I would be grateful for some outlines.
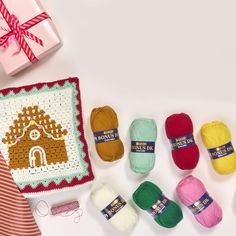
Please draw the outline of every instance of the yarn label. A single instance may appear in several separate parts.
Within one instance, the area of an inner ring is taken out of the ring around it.
[[[107,130],[94,133],[94,137],[95,141],[96,144],[106,142],[115,141],[113,140],[118,140],[119,138],[119,136],[118,129],[110,129],[112,130]]]
[[[119,196],[113,200],[108,206],[101,211],[105,218],[108,220],[110,219],[116,214],[127,204],[124,199],[120,196]]]
[[[138,153],[154,153],[155,151],[155,142],[151,142],[139,141],[132,141],[131,144],[131,152]]]
[[[230,154],[234,153],[234,149],[231,142],[230,142],[226,144],[216,148],[208,149],[210,156],[211,159],[216,159],[224,157]]]
[[[209,196],[210,195],[206,192],[198,201],[193,204],[187,207],[192,211],[192,212],[195,216],[196,215],[200,213],[208,207],[213,201],[213,199]]]
[[[172,145],[172,150],[176,150],[190,146],[194,145],[195,143],[195,142],[194,138],[192,134],[188,134],[190,135],[187,135],[180,137],[172,139],[170,139],[171,147]]]
[[[169,203],[169,199],[167,198],[163,195],[162,194],[159,200],[158,198],[158,200],[152,207],[147,210],[148,212],[149,213],[150,213],[153,218],[155,218],[159,215],[163,213],[164,209],[165,210]]]

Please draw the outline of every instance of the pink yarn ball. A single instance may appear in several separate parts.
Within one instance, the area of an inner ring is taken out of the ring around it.
[[[176,188],[176,193],[180,200],[185,206],[189,206],[197,202],[207,191],[203,183],[197,178],[191,175],[189,175],[180,181]],[[222,215],[223,215],[221,207],[213,200],[211,204],[198,214],[194,215],[197,221],[202,225],[208,228],[210,228],[218,224],[222,219]]]

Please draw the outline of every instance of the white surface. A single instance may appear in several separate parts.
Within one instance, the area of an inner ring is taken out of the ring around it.
[[[154,223],[150,216],[138,209],[141,218],[131,236],[149,235],[172,235],[177,236],[188,235],[194,236],[203,235],[216,236],[233,235],[236,215],[236,176],[219,176],[212,169],[207,153],[199,137],[199,129],[204,122],[216,119],[225,121],[231,129],[234,143],[236,148],[236,107],[235,81],[236,73],[235,67],[236,59],[236,0],[201,0],[197,1],[185,0],[171,0],[167,1],[155,0],[82,0],[72,1],[44,0],[45,5],[52,16],[64,41],[64,46],[57,53],[13,79],[5,77],[0,70],[0,87],[30,84],[35,82],[56,80],[71,76],[79,76],[81,85],[86,133],[91,153],[91,158],[96,176],[98,181],[105,180],[111,182],[124,198],[131,199],[132,194],[140,182],[146,178],[142,176],[138,176],[130,172],[127,158],[129,147],[128,128],[134,118],[141,117],[150,117],[156,119],[158,128],[157,161],[155,168],[147,178],[156,182],[169,198],[173,198],[176,185],[184,174],[179,172],[172,162],[169,144],[164,132],[163,125],[166,117],[174,112],[187,112],[192,116],[201,152],[201,157],[198,167],[193,171],[194,175],[201,178],[214,199],[218,201],[224,210],[224,217],[222,223],[213,229],[205,229],[198,224],[190,212],[183,205],[184,219],[175,229],[165,229]],[[121,235],[114,231],[99,212],[93,207],[89,198],[90,190],[89,186],[79,190],[45,197],[49,204],[59,203],[64,200],[78,198],[84,211],[83,215],[79,224],[73,224],[73,217],[56,217],[36,218],[44,236],[109,235],[117,236]],[[89,125],[89,117],[92,107],[108,104],[114,107],[120,118],[120,136],[125,141],[126,151],[124,158],[117,163],[107,165],[101,162],[96,154],[92,135]]]

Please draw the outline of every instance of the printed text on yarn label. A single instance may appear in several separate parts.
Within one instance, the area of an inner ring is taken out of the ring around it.
[[[193,204],[187,207],[192,211],[192,212],[195,216],[196,215],[200,213],[208,207],[213,201],[213,199],[209,196],[210,195],[206,192],[198,201]]]
[[[176,150],[190,146],[191,146],[195,144],[195,142],[194,138],[192,134],[188,135],[186,135],[178,138],[170,139],[171,147],[172,145],[172,150]]]
[[[156,216],[160,215],[166,208],[169,203],[169,199],[167,198],[163,195],[161,195],[161,196],[153,206],[147,210],[148,212],[149,213],[150,213],[153,218],[156,218]]]
[[[126,204],[125,200],[120,196],[119,196],[113,200],[108,206],[101,211],[105,218],[108,220],[110,219],[123,208]]]
[[[95,141],[96,144],[106,142],[115,141],[113,140],[118,140],[119,138],[119,136],[118,129],[112,129],[110,130],[102,131],[94,133],[94,137]]]
[[[219,147],[210,149],[208,150],[210,155],[211,159],[216,159],[221,158],[233,153],[234,151],[234,149],[231,142],[228,143]]]
[[[155,142],[151,142],[137,141],[132,141],[131,144],[131,152],[138,153],[154,153],[155,151]]]

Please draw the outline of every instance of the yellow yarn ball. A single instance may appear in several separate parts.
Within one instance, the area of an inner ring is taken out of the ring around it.
[[[207,149],[217,148],[222,146],[231,142],[231,134],[228,128],[223,122],[218,121],[214,121],[210,123],[208,123],[203,125],[201,129],[201,135],[203,142]],[[236,153],[234,152],[230,154],[220,158],[212,159],[211,160],[213,166],[216,172],[223,175],[228,174],[230,174],[236,171]]]

